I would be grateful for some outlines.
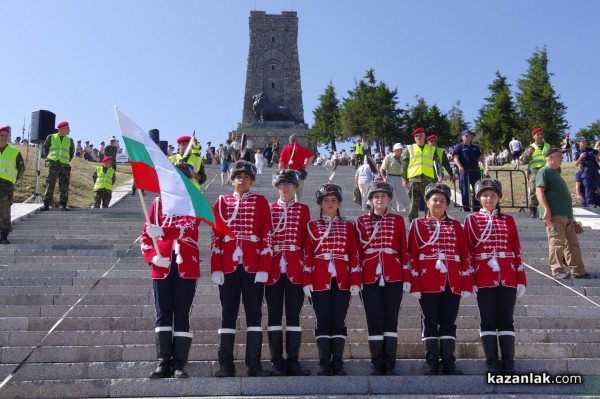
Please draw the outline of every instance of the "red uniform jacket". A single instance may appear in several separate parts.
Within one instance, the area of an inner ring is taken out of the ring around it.
[[[462,291],[473,292],[473,270],[470,264],[470,256],[463,228],[457,220],[446,216],[439,220],[439,225],[437,219],[426,217],[414,220],[411,225],[408,238],[409,258],[412,276],[411,292],[436,293],[444,291],[447,281],[453,293],[460,295]],[[443,269],[448,270],[444,274]]]
[[[335,268],[336,278],[339,289],[348,291],[351,285],[361,286],[361,274],[359,256],[353,223],[342,220],[337,216],[333,218],[322,216],[324,217],[309,222],[307,227],[308,231],[308,238],[305,242],[303,287],[312,284],[314,291],[331,290],[332,275],[330,265]]]
[[[382,218],[368,214],[359,217],[356,222],[357,235],[362,263],[362,283],[371,284],[377,282],[382,274],[386,282],[411,281],[410,270],[408,260],[405,223],[402,216],[387,212]]]
[[[466,217],[464,227],[471,254],[471,263],[474,269],[474,283],[478,288],[495,287],[501,285],[516,288],[517,284],[526,285],[526,276],[522,261],[520,240],[513,216],[502,214],[498,215],[495,210],[491,215],[483,210]],[[491,260],[495,255],[497,265]]]
[[[162,204],[160,198],[156,198],[150,207],[148,215],[151,223],[162,227],[164,235],[157,239],[157,244],[161,257],[171,260],[174,250],[178,260],[178,267],[180,278],[197,279],[200,277],[200,255],[198,245],[198,230],[201,219],[190,216],[168,216],[162,213]],[[147,224],[144,224],[140,241],[141,248],[144,258],[152,268],[151,279],[162,279],[166,278],[170,271],[170,266],[167,268],[156,266],[151,261],[156,254],[155,248],[151,239],[146,232]]]
[[[270,205],[264,196],[247,192],[241,197],[236,193],[218,197],[214,206],[214,212],[218,212],[237,238],[229,237],[213,229],[211,247],[211,272],[222,271],[226,274],[234,271],[238,264],[243,264],[246,272],[255,273],[259,271],[269,273],[271,270],[273,253],[272,248],[271,221]]]
[[[266,284],[271,285],[279,280],[283,268],[292,284],[302,284],[304,252],[304,243],[307,238],[306,228],[307,224],[310,220],[310,211],[308,205],[296,202],[292,199],[287,205],[282,201],[278,201],[271,204],[273,228],[273,254],[274,252],[273,264],[269,278]]]

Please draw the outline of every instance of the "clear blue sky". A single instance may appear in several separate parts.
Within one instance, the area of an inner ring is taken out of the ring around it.
[[[162,140],[173,142],[178,136],[196,131],[201,142],[220,143],[241,120],[249,39],[248,22],[250,10],[263,10],[275,15],[286,9],[299,12],[299,45],[305,120],[312,125],[314,109],[327,84],[332,81],[340,100],[370,68],[374,68],[377,79],[398,90],[399,105],[414,104],[417,95],[447,112],[458,99],[467,120],[474,120],[497,70],[506,76],[515,89],[516,80],[527,71],[526,59],[537,49],[547,45],[553,86],[567,107],[567,119],[573,133],[600,118],[600,1],[588,0],[537,0],[469,1],[427,0],[229,0],[211,1],[189,0],[92,0],[0,0],[2,21],[0,79],[3,99],[0,109],[0,125],[13,125],[13,137],[20,135],[24,120],[28,131],[32,111],[39,109],[54,111],[58,121],[69,120],[73,139],[89,140],[96,145],[119,132],[113,108],[116,104],[145,130],[160,128]]]

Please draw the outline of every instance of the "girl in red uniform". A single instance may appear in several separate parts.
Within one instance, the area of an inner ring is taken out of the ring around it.
[[[430,183],[425,190],[425,197],[427,210],[425,217],[414,220],[410,228],[408,240],[410,266],[412,270],[411,293],[419,299],[422,311],[422,337],[426,353],[426,375],[434,375],[439,373],[440,357],[444,374],[463,374],[456,368],[455,359],[456,320],[461,297],[470,296],[473,290],[472,269],[470,265],[470,259],[464,231],[460,223],[446,214],[446,210],[450,201],[450,187],[440,183]]]
[[[315,333],[320,361],[318,375],[346,375],[342,361],[347,330],[345,322],[351,294],[356,295],[360,292],[361,276],[358,252],[353,223],[341,219],[339,209],[342,199],[342,188],[334,184],[324,184],[316,191],[317,202],[321,208],[321,217],[308,223],[308,238],[305,242],[303,287],[305,293],[312,301],[316,316],[316,324]]]
[[[502,183],[495,179],[481,179],[475,185],[475,194],[483,207],[480,211],[467,216],[464,226],[468,244],[471,251],[471,262],[474,268],[474,281],[480,315],[480,335],[485,355],[488,372],[494,374],[515,374],[514,357],[515,337],[513,316],[516,298],[521,298],[525,294],[526,277],[521,255],[521,248],[519,236],[513,217],[500,212],[499,200],[502,196]],[[498,342],[502,357],[502,363],[500,363],[498,353]]]
[[[265,288],[265,294],[268,310],[268,336],[272,367],[272,376],[280,376],[284,374],[294,376],[305,376],[310,375],[310,371],[303,368],[298,361],[302,330],[300,326],[300,314],[304,300],[304,294],[302,285],[303,267],[303,245],[307,238],[306,227],[310,219],[310,211],[308,205],[294,201],[294,192],[299,183],[297,172],[290,169],[278,171],[273,180],[273,186],[279,191],[279,199],[271,205],[273,229],[273,250],[274,254],[273,263]],[[286,317],[286,345],[287,358],[284,371],[282,320],[284,305]]]
[[[188,374],[184,371],[192,341],[192,334],[190,330],[190,315],[197,285],[197,281],[200,277],[198,239],[199,218],[179,215],[165,215],[162,211],[162,203],[159,196],[151,205],[148,215],[151,225],[145,224],[140,241],[142,253],[145,259],[152,268],[153,290],[156,311],[155,340],[159,365],[149,377],[153,379],[173,377],[178,378],[187,378]],[[179,169],[190,179],[192,175],[191,164],[178,164]],[[159,254],[155,251],[158,246]],[[156,240],[156,247],[152,242]]]
[[[410,271],[408,263],[405,222],[403,217],[387,211],[393,196],[393,188],[389,183],[375,182],[368,187],[367,198],[372,204],[371,211],[367,214],[359,217],[356,222],[356,227],[362,262],[362,295],[368,326],[368,338],[372,368],[371,375],[397,375],[395,369],[398,335],[397,331],[399,310],[402,299],[403,289],[410,291]]]

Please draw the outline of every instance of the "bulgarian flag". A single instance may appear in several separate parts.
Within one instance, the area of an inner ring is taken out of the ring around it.
[[[132,120],[115,107],[116,114],[121,132],[128,154],[135,186],[139,189],[160,194],[162,201],[162,211],[168,215],[187,215],[199,218],[210,226],[223,233],[234,237],[233,233],[219,215],[215,215],[212,208],[198,188],[177,168],[166,157],[155,142]]]

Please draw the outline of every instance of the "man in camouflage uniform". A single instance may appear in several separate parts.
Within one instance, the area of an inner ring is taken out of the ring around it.
[[[116,173],[111,166],[112,160],[110,156],[105,156],[102,160],[102,165],[97,167],[92,177],[94,182],[94,198],[95,196],[94,208],[98,208],[102,205],[103,208],[108,208],[112,197],[112,192],[113,186],[116,180]]]
[[[419,203],[424,196],[427,185],[437,180],[434,163],[437,162],[441,163],[438,158],[437,147],[425,143],[425,134],[424,129],[419,127],[413,131],[411,135],[415,138],[415,144],[408,145],[402,156],[402,169],[403,187],[408,189],[408,196],[410,200],[410,210],[408,217],[410,222],[418,216]]]
[[[8,144],[9,136],[9,128],[6,126],[0,128],[0,244],[10,244],[7,239],[8,235],[12,230],[11,219],[11,207],[13,200],[14,185],[16,181],[22,177],[25,170],[24,162],[20,151],[15,147]]]
[[[44,195],[44,204],[43,211],[47,211],[52,201],[57,178],[59,180],[60,202],[63,211],[69,211],[67,207],[71,168],[70,164],[75,152],[75,147],[73,141],[69,136],[70,128],[68,122],[60,122],[58,125],[58,132],[47,137],[43,145],[42,158],[47,158],[48,174],[46,180],[46,191]]]
[[[274,164],[278,163],[280,151],[279,144],[276,138],[273,138],[272,143],[272,155],[270,164],[267,166],[271,167]]]
[[[116,139],[112,139],[111,138],[109,146],[105,146],[104,152],[105,156],[109,156],[111,159],[111,166],[114,170],[116,173],[117,168],[117,164],[116,159],[118,151],[118,148],[116,144]]]

